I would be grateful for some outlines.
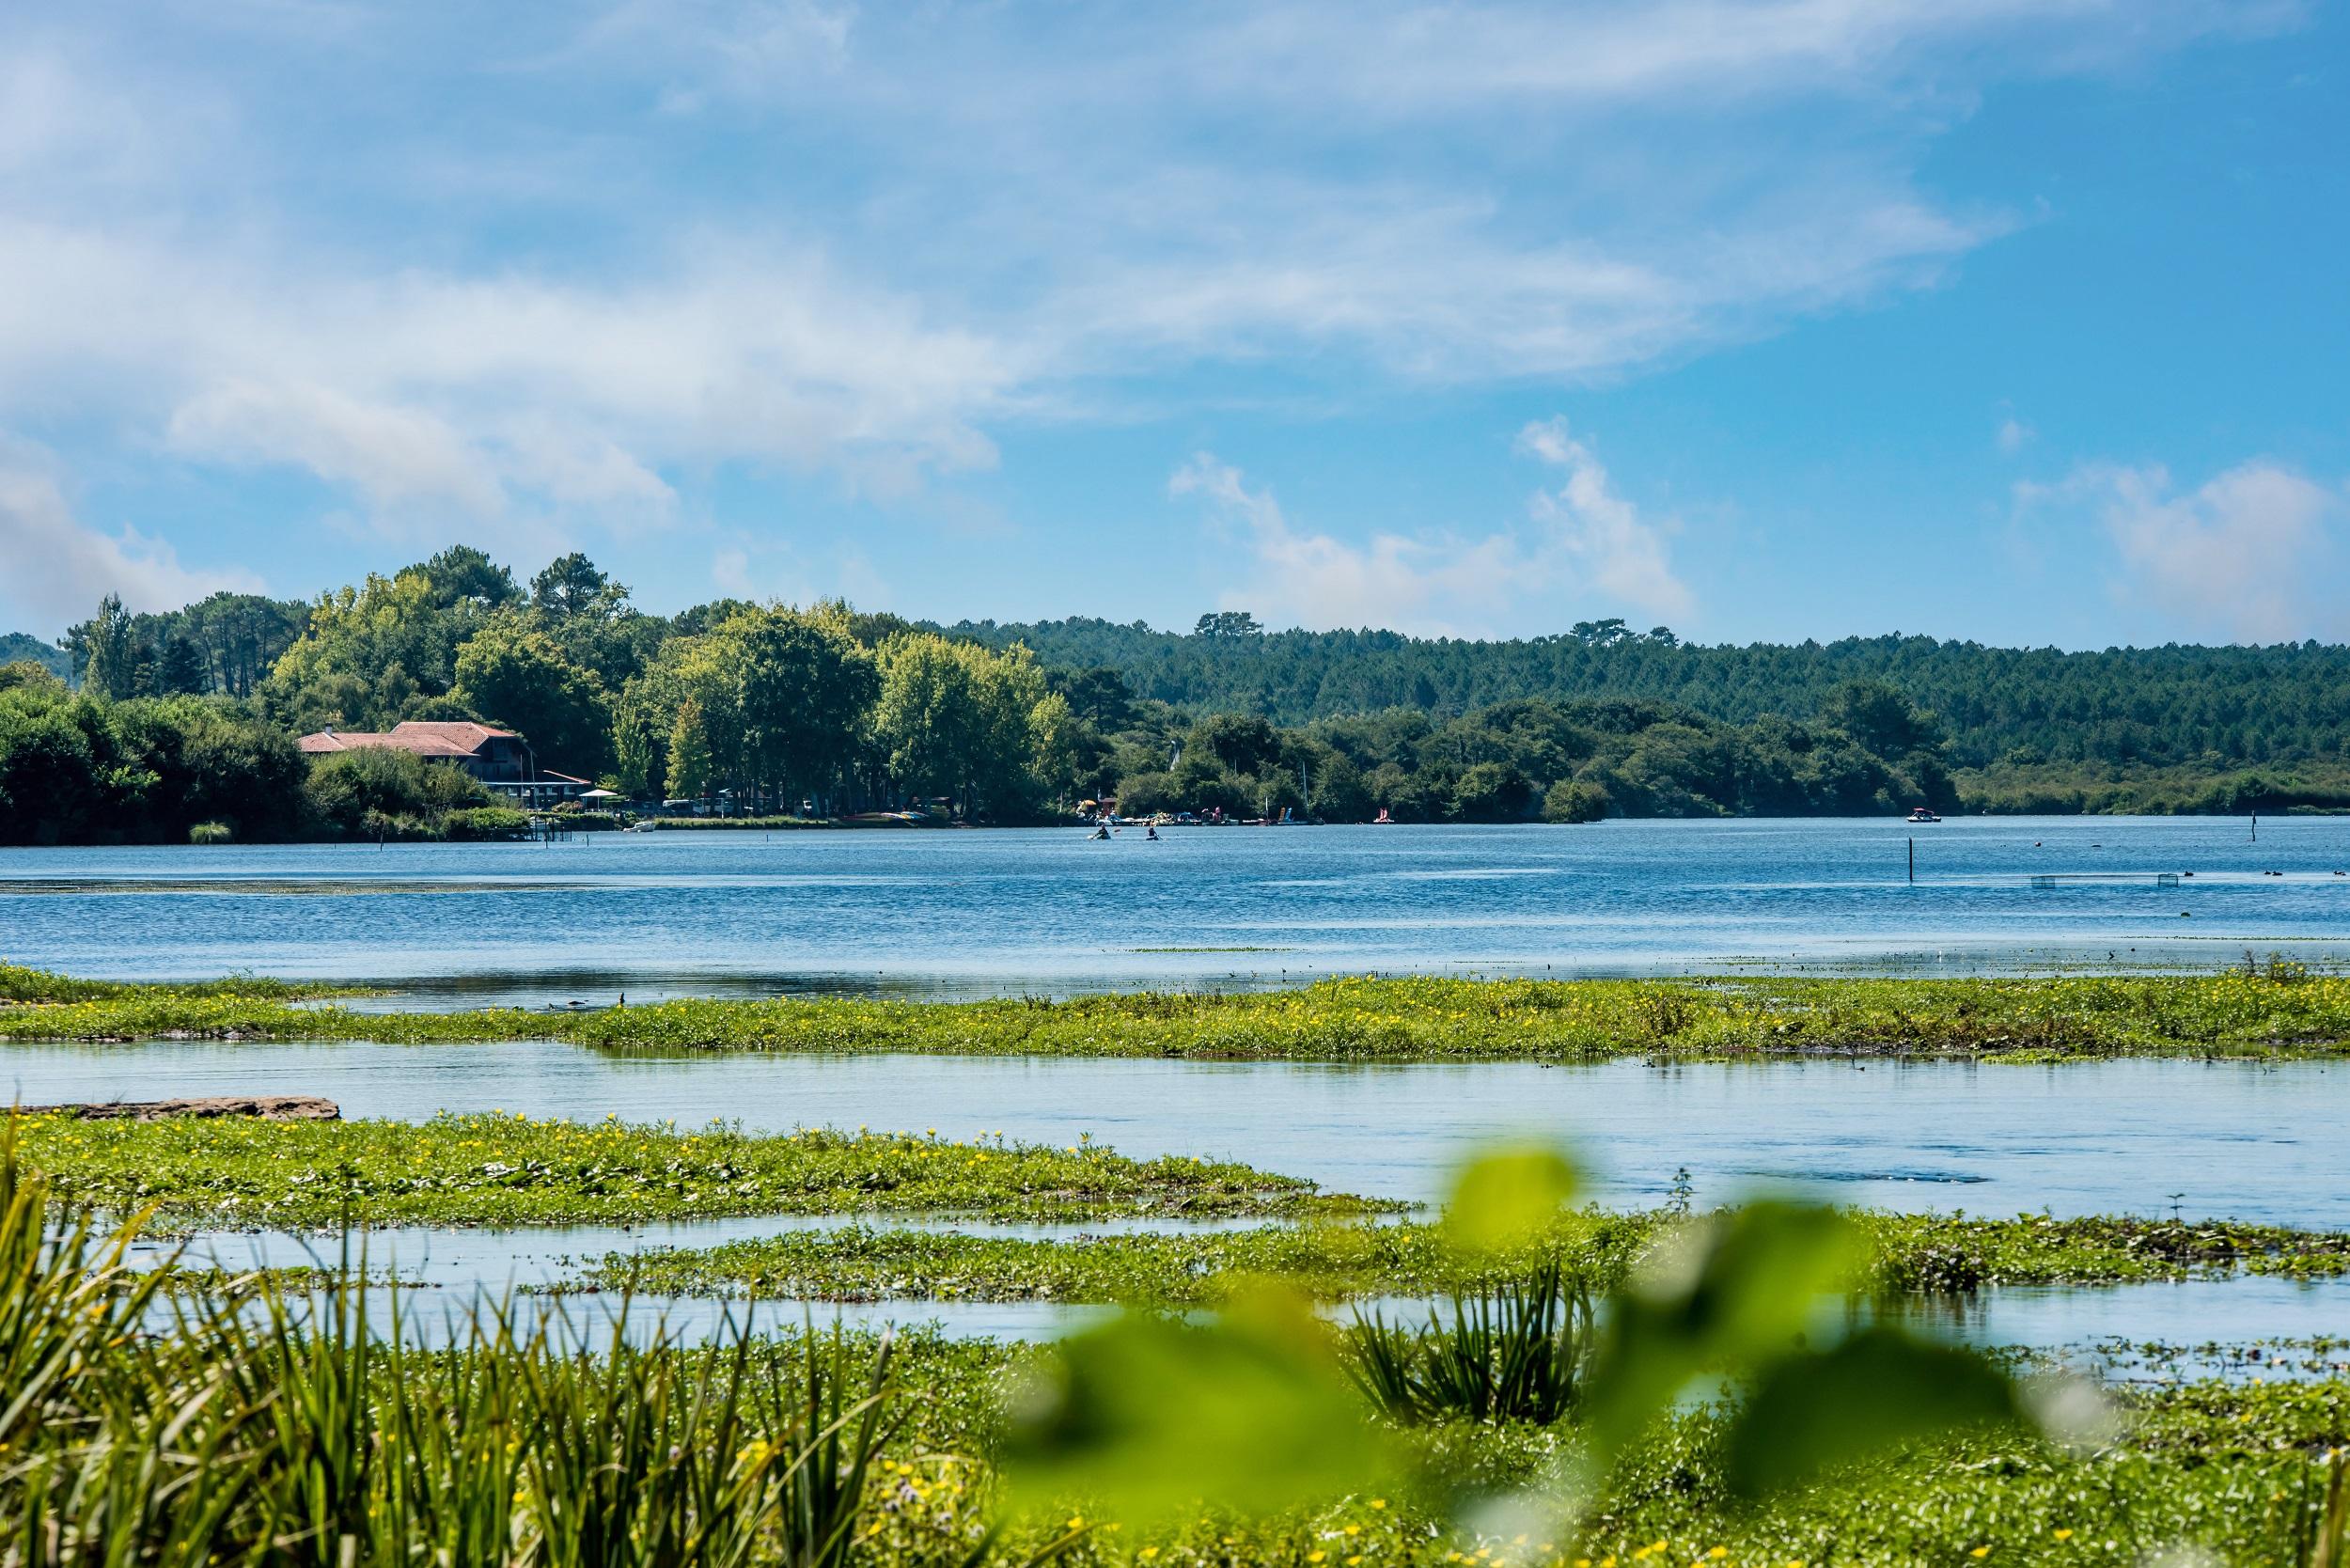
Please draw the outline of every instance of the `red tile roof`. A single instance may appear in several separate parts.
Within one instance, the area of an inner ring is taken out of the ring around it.
[[[493,739],[518,739],[514,732],[468,721],[404,721],[388,732],[322,730],[298,738],[298,749],[308,754],[324,754],[374,746],[406,750],[427,758],[450,760],[473,757]]]

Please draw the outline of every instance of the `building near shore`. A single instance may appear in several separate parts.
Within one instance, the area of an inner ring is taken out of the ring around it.
[[[519,733],[471,721],[403,721],[388,731],[347,731],[330,728],[300,737],[296,745],[304,754],[316,757],[374,746],[409,752],[428,760],[454,765],[494,792],[524,808],[543,807],[579,797],[591,788],[591,781],[540,767],[526,740]]]

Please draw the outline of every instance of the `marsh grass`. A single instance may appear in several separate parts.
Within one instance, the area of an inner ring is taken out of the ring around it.
[[[544,1314],[483,1303],[449,1349],[417,1351],[365,1299],[254,1294],[176,1300],[157,1274],[124,1266],[129,1233],[97,1231],[0,1152],[0,1565],[65,1565],[601,1568],[872,1564],[876,1568],[961,1568],[1065,1553],[1119,1568],[1225,1568],[1258,1562],[1410,1568],[1472,1561],[1561,1568],[1577,1561],[1936,1564],[1980,1560],[2132,1562],[2185,1554],[2219,1561],[2341,1562],[2312,1557],[2339,1470],[2326,1456],[2350,1439],[2350,1383],[2202,1383],[2121,1388],[2108,1434],[2086,1450],[2006,1434],[1908,1447],[1758,1507],[1726,1492],[1719,1410],[1683,1411],[1643,1440],[1571,1535],[1518,1512],[1483,1507],[1553,1485],[1577,1451],[1573,1426],[1440,1419],[1406,1429],[1410,1474],[1263,1519],[1202,1510],[1150,1532],[1096,1517],[1081,1498],[999,1525],[994,1467],[1007,1392],[1034,1353],[1000,1343],[806,1334],[689,1348],[557,1332]]]
[[[1463,1261],[1435,1224],[1274,1226],[1246,1231],[1113,1234],[1053,1240],[866,1227],[748,1238],[704,1248],[659,1248],[602,1259],[557,1290],[642,1289],[663,1294],[860,1300],[1054,1301],[1174,1309],[1214,1306],[1266,1278],[1319,1301],[1468,1294],[1497,1289],[1525,1270],[1556,1263],[1598,1285],[1615,1285],[1639,1258],[1690,1216],[1669,1208],[1622,1215],[1588,1210],[1569,1215],[1539,1246],[1484,1264]],[[2188,1222],[2102,1216],[2059,1220],[2031,1215],[2002,1219],[1860,1212],[1851,1215],[1865,1243],[1857,1290],[1900,1294],[1962,1293],[1995,1285],[2107,1284],[2256,1273],[2308,1278],[2350,1271],[2350,1234],[2226,1222]]]
[[[288,1006],[293,992],[278,982],[229,980],[200,986],[109,986],[16,970],[1,988],[0,1040],[258,1039],[461,1043],[551,1038],[620,1051],[895,1051],[948,1054],[1322,1060],[1593,1059],[1626,1054],[1683,1058],[1747,1058],[1824,1053],[1962,1055],[2037,1060],[2122,1055],[2201,1057],[2333,1052],[2350,1043],[2350,977],[2303,974],[2288,964],[2189,976],[2021,979],[1745,979],[1716,980],[1496,980],[1351,978],[1284,991],[1235,994],[1145,994],[934,1003],[834,997],[765,1000],[683,999],[576,1014],[490,1010],[458,1012],[358,1012],[334,1006]]]
[[[1388,1205],[1316,1192],[1313,1183],[1180,1155],[1136,1162],[1085,1143],[1070,1149],[992,1138],[965,1142],[930,1135],[810,1132],[760,1136],[718,1123],[686,1132],[666,1124],[584,1123],[490,1112],[410,1123],[365,1121],[281,1122],[242,1118],[87,1121],[55,1114],[19,1118],[22,1158],[64,1198],[122,1215],[151,1207],[161,1227],[337,1228],[349,1223],[497,1225],[585,1223],[771,1214],[936,1213],[1001,1218],[1070,1219],[1109,1215],[1360,1215]]]
[[[870,1348],[809,1334],[783,1353],[739,1332],[700,1352],[633,1342],[623,1310],[597,1350],[558,1317],[490,1302],[476,1306],[452,1349],[412,1349],[396,1294],[386,1322],[371,1320],[368,1292],[345,1285],[297,1298],[259,1279],[249,1292],[184,1295],[164,1290],[168,1272],[125,1266],[136,1222],[102,1233],[86,1214],[60,1213],[44,1180],[21,1167],[11,1132],[0,1133],[0,1564],[311,1565],[509,1563],[548,1568],[695,1568],[760,1564],[843,1568],[870,1535],[877,1464],[913,1414],[886,1340]],[[976,1563],[992,1542],[975,1508],[930,1544],[941,1560]],[[1072,1544],[1046,1542],[1031,1561]]]

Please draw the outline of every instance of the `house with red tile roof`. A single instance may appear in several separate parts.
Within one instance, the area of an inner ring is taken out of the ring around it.
[[[373,746],[410,752],[426,760],[455,765],[486,786],[523,804],[539,805],[576,796],[589,788],[589,781],[538,767],[532,748],[520,733],[470,721],[403,721],[388,731],[346,731],[330,728],[298,738],[300,751],[313,758]]]

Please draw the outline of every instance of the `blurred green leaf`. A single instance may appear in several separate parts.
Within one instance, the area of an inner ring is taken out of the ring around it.
[[[1496,1151],[1474,1160],[1460,1172],[1444,1213],[1449,1240],[1463,1252],[1481,1256],[1504,1252],[1536,1242],[1558,1219],[1577,1190],[1578,1179],[1574,1166],[1553,1148],[1531,1146]]]
[[[1365,1405],[1335,1357],[1330,1331],[1301,1301],[1267,1294],[1237,1302],[1214,1324],[1193,1325],[1152,1314],[1129,1314],[1056,1345],[1015,1402],[1005,1464],[1015,1503],[1035,1507],[1079,1498],[1119,1519],[1141,1523],[1209,1506],[1258,1516],[1370,1484],[1387,1470],[1386,1442],[1371,1427]]]
[[[2016,1384],[1983,1358],[1964,1349],[1919,1341],[1893,1327],[1865,1328],[1825,1352],[1798,1354],[1779,1359],[1765,1372],[1735,1419],[1727,1440],[1726,1475],[1732,1491],[1750,1497],[1802,1483],[1825,1469],[1873,1454],[1894,1445],[1968,1428],[2027,1421]]]
[[[1615,1302],[1590,1383],[1590,1427],[1599,1454],[1612,1455],[1668,1408],[1700,1372],[1744,1376],[1799,1348],[1822,1298],[1847,1283],[1860,1258],[1861,1240],[1847,1221],[1828,1208],[1765,1201],[1693,1224],[1658,1254]]]

